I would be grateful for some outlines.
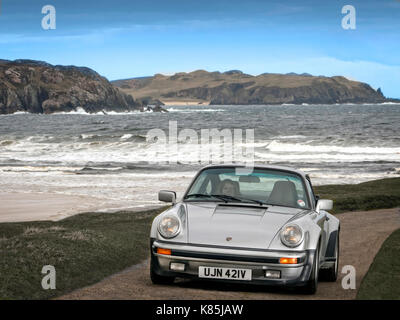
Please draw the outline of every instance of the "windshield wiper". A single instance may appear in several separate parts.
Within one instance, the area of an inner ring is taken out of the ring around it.
[[[192,198],[198,198],[202,197],[209,198],[215,198],[219,200],[223,201],[226,203],[229,201],[248,202],[256,203],[260,205],[261,206],[265,204],[261,201],[256,200],[252,199],[247,199],[220,194],[212,194],[212,195],[197,193],[195,193],[193,194],[186,195],[184,199]]]
[[[260,201],[252,199],[243,198],[235,197],[227,195],[214,194],[210,196],[212,196],[223,199],[224,200],[232,200],[242,202],[251,202],[259,204],[261,207],[264,203],[261,201]]]
[[[197,193],[193,194],[190,194],[185,196],[184,199],[187,199],[192,197],[195,198],[205,197],[206,198],[217,198],[217,200],[221,200],[225,202],[228,202],[225,200],[220,198],[215,196],[216,195],[212,195]]]

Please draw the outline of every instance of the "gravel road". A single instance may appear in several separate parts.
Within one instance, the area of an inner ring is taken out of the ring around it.
[[[341,285],[342,279],[345,274],[339,274],[339,278],[336,283],[320,282],[317,293],[311,296],[300,294],[292,290],[273,289],[267,287],[217,283],[188,280],[176,280],[173,285],[152,285],[149,276],[149,260],[131,267],[117,274],[111,276],[96,284],[76,290],[59,299],[196,299],[266,299],[270,300],[275,299],[354,299],[362,279],[368,270],[370,265],[385,239],[395,230],[400,228],[400,208],[360,212],[349,212],[336,215],[341,220],[340,257],[339,273],[346,264],[356,267],[356,290],[344,290]]]

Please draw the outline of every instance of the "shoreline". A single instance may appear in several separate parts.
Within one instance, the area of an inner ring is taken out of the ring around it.
[[[0,223],[11,222],[45,221],[58,221],[73,215],[86,211],[96,211],[97,209],[96,198],[84,196],[75,196],[59,194],[45,193],[2,193],[0,196]]]
[[[197,100],[196,100],[159,100],[166,106],[209,106],[211,101]]]
[[[192,107],[197,106],[213,106],[217,107],[226,106],[251,106],[255,107],[264,106],[281,106],[285,107],[296,106],[296,107],[301,106],[337,106],[341,105],[350,106],[369,106],[367,105],[385,106],[400,105],[400,101],[396,102],[390,101],[377,103],[373,102],[347,103],[287,103],[265,104],[211,104],[211,101],[206,101],[200,100],[196,101],[192,100],[183,101],[179,100],[170,101],[166,100],[160,100],[164,105],[165,107],[178,106],[188,106]],[[76,110],[72,111],[62,111],[50,113],[33,113],[26,111],[20,110],[13,113],[0,113],[0,116],[21,115],[27,114],[28,115],[36,114],[41,115],[114,115],[137,114],[146,113],[139,110],[140,109],[135,110],[117,111],[109,110],[105,110],[92,113],[88,112],[81,108],[77,108]]]

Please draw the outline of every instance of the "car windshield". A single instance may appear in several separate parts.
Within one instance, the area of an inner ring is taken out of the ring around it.
[[[291,207],[298,208],[309,209],[309,202],[307,197],[303,179],[297,174],[284,171],[268,169],[255,169],[249,174],[241,174],[241,172],[233,167],[227,168],[211,168],[203,170],[197,177],[191,186],[184,199],[186,201],[212,201],[235,202],[240,202]]]

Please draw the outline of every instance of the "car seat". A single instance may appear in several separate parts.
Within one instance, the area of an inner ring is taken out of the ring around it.
[[[298,207],[298,202],[297,204],[298,197],[295,185],[292,181],[276,181],[266,203],[274,205],[279,205],[293,207]]]

